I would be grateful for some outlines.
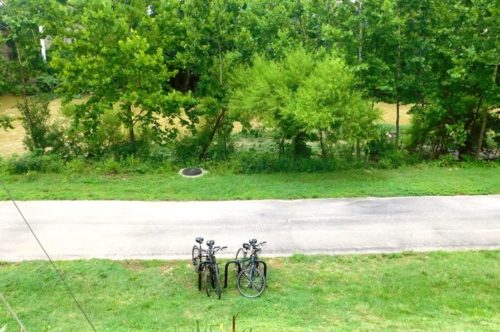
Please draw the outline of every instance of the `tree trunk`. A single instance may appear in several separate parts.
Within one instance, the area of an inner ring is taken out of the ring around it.
[[[209,147],[211,144],[217,131],[221,124],[225,116],[226,110],[224,107],[219,114],[213,127],[210,133],[208,140],[202,148],[199,158],[201,160],[205,158]]]
[[[320,130],[319,133],[319,139],[321,150],[322,159],[327,157],[326,147],[325,146],[323,135],[323,131]]]
[[[225,116],[226,110],[225,108],[222,108],[210,133],[209,138],[205,145],[202,148],[199,158],[200,160],[204,159],[217,131],[221,124]],[[220,42],[218,44],[219,73],[219,84],[221,89],[223,89],[223,67],[222,48]]]
[[[396,141],[395,143],[397,148],[399,148],[400,129],[400,103],[399,94],[397,93],[396,112]]]
[[[286,138],[282,137],[278,140],[279,156],[279,158],[280,160],[283,156],[284,158],[285,150],[285,139]]]
[[[487,107],[483,107],[483,109],[481,113],[481,127],[478,139],[477,147],[475,153],[475,158],[477,161],[480,157],[480,151],[481,153],[484,138],[487,121],[488,115],[488,109]]]
[[[363,18],[362,13],[363,7],[362,9],[363,4],[362,0],[358,2],[360,3],[359,4],[358,13],[360,18],[359,31],[359,36],[358,55],[358,59],[359,63],[362,63],[363,59]]]
[[[356,156],[357,160],[359,160],[361,156],[360,141],[360,140],[358,137],[356,140]]]
[[[131,146],[134,146],[136,141],[135,138],[134,124],[133,117],[132,105],[128,105],[127,114],[127,120],[129,128],[129,142]]]
[[[396,104],[396,141],[395,143],[397,148],[399,148],[400,132],[400,93],[399,88],[401,72],[401,28],[400,15],[399,2],[398,4],[397,12],[398,18],[398,47],[397,52],[396,75],[396,80],[395,84],[396,96],[397,103]]]
[[[487,121],[488,115],[488,108],[484,107],[481,115],[481,129],[479,135],[478,142],[475,154],[475,159],[478,160],[480,156],[480,153],[482,149],[484,138]],[[496,78],[498,70],[498,65],[495,65],[492,77],[492,84],[495,85],[496,83]]]
[[[27,136],[33,141],[33,145],[35,148],[39,148],[39,142],[37,142],[33,134],[33,130],[34,126],[32,115],[29,108],[27,92],[26,88],[27,82],[26,84],[25,70],[22,61],[19,48],[17,42],[14,42],[14,46],[16,53],[19,66],[19,76],[21,84],[22,96],[24,106],[24,110],[20,110],[22,114],[25,118],[28,125],[27,132]]]

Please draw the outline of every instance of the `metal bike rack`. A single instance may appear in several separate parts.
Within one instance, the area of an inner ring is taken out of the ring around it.
[[[222,288],[227,288],[228,270],[228,268],[230,264],[234,264],[237,265],[238,269],[238,274],[239,274],[241,270],[241,266],[240,262],[236,260],[231,260],[233,261],[230,261],[225,264],[224,275],[224,287]]]
[[[229,265],[233,264],[237,265],[237,273],[238,275],[241,271],[241,266],[240,262],[236,260],[231,260],[233,261],[230,261],[225,264],[224,273],[224,284],[223,288],[227,288],[228,274]],[[202,287],[201,282],[202,284],[202,280],[201,274],[202,276],[202,271],[201,266],[206,264],[208,263],[204,262],[200,264],[200,268],[198,272],[198,290],[200,290],[201,292]],[[260,265],[261,263],[264,267],[264,277],[268,278],[267,277],[267,264],[263,261],[259,260],[255,262]]]
[[[258,260],[257,259],[257,264],[262,264],[264,267],[264,277],[268,278],[267,277],[267,265],[264,261]]]

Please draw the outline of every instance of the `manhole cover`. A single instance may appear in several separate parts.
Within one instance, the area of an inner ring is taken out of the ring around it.
[[[180,174],[183,176],[189,177],[193,177],[202,176],[205,172],[204,170],[198,167],[188,167],[190,168],[185,168],[180,170]]]

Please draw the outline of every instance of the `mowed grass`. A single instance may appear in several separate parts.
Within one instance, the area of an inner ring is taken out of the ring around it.
[[[240,175],[227,172],[211,173],[199,178],[183,178],[176,173],[100,175],[84,174],[43,174],[35,173],[24,175],[2,175],[3,180],[16,200],[60,200],[64,199],[101,200],[224,200],[259,199],[288,199],[342,197],[358,197],[375,196],[380,197],[426,195],[451,195],[500,194],[500,167],[498,163],[487,166],[469,166],[465,168],[449,167],[434,167],[423,165],[384,170],[380,169],[363,169],[313,174],[307,173],[287,173]],[[9,199],[4,191],[0,191],[0,200]]]
[[[291,257],[267,259],[269,266],[268,287],[259,299],[246,299],[238,294],[231,274],[229,288],[224,290],[222,299],[209,298],[197,290],[195,274],[187,261],[120,261],[98,260],[56,262],[66,279],[99,331],[195,331],[197,320],[202,328],[211,328],[215,331],[230,331],[231,316],[237,315],[237,331],[293,331],[498,331],[500,327],[500,251],[405,253],[400,254],[335,256],[313,256],[295,255]],[[83,318],[46,261],[0,264],[0,283],[2,291],[29,331],[89,331]],[[8,331],[18,330],[5,308],[0,307],[0,327],[7,323]]]

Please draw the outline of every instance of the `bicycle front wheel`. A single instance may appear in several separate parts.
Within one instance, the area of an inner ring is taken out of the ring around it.
[[[216,267],[214,272],[213,279],[215,286],[216,293],[218,297],[218,299],[221,299],[221,289],[220,282],[219,278],[218,267]]]
[[[236,261],[237,261],[240,263],[241,269],[244,269],[244,267],[246,256],[245,250],[243,248],[239,248],[235,257]],[[240,271],[239,269],[238,271],[238,267],[236,264],[235,269],[238,274]]]
[[[253,266],[246,269],[242,270],[238,276],[237,285],[239,292],[244,296],[248,298],[253,298],[257,297],[262,294],[266,286],[266,279],[262,271]]]

